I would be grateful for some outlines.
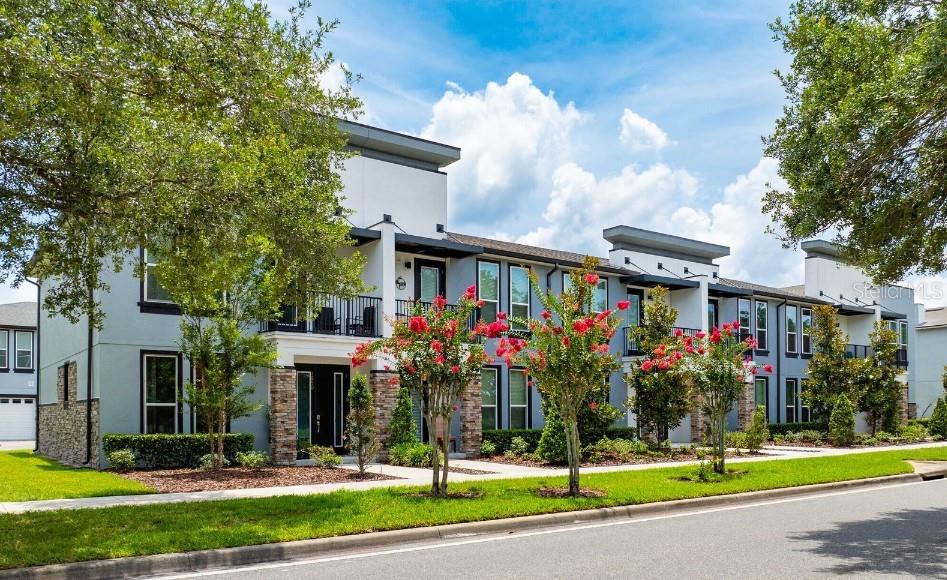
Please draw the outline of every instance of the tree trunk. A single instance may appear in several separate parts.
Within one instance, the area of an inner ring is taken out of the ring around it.
[[[439,455],[436,451],[437,447],[437,441],[436,418],[430,411],[426,410],[424,414],[424,419],[427,425],[429,437],[433,437],[434,441],[432,446],[435,450],[432,459],[432,480],[431,495],[435,497],[440,497],[440,477],[439,467],[440,469]]]
[[[563,421],[567,448],[567,457],[569,468],[569,495],[574,497],[579,494],[580,445],[578,432],[577,419],[563,417]]]
[[[442,436],[441,445],[444,461],[442,468],[441,480],[441,484],[440,488],[442,495],[447,495],[448,483],[449,461],[449,446],[452,422],[452,413],[450,413],[445,417],[444,424],[444,432]]]
[[[726,445],[725,441],[726,427],[725,429],[726,418],[726,414],[719,414],[714,419],[716,426],[715,442],[716,454],[714,465],[714,471],[719,474],[725,474],[725,461]]]
[[[219,469],[223,467],[224,455],[224,445],[226,429],[226,414],[223,404],[221,404],[218,420],[217,447],[217,453],[214,459],[215,468]]]

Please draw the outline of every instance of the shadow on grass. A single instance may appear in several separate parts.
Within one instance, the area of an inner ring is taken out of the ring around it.
[[[887,513],[873,519],[839,523],[830,529],[809,531],[790,536],[792,540],[816,544],[802,549],[820,556],[843,560],[823,570],[837,575],[854,574],[871,576],[884,574],[910,575],[924,577],[947,578],[947,508],[905,510]]]

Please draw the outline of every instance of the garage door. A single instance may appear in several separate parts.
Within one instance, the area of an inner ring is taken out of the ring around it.
[[[35,436],[36,407],[34,398],[0,397],[0,440],[33,440]]]

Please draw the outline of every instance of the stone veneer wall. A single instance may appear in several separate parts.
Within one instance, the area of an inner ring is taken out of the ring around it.
[[[74,361],[68,364],[69,387],[67,400],[64,400],[64,392],[65,376],[63,367],[59,367],[57,374],[57,402],[39,405],[39,421],[37,437],[38,452],[69,465],[84,465],[86,460],[87,422],[87,400],[77,400],[77,366]],[[96,399],[92,400],[92,429],[93,441],[90,465],[99,466],[99,428],[100,402]]]
[[[470,382],[462,395],[460,413],[460,422],[461,444],[460,451],[464,452],[469,459],[479,457],[482,438],[482,399],[481,380],[478,376]]]
[[[296,371],[294,367],[269,369],[270,441],[271,462],[276,465],[295,465],[297,450],[297,414]]]
[[[755,409],[755,385],[753,381],[749,383],[745,383],[740,397],[738,401],[738,427],[741,431],[745,430],[750,424],[752,420],[752,416]]]
[[[373,370],[369,376],[369,386],[372,393],[376,413],[375,420],[376,430],[383,454],[388,450],[387,442],[389,434],[389,427],[395,405],[400,385],[397,373],[389,371]]]

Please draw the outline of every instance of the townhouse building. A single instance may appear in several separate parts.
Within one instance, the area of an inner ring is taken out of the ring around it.
[[[281,319],[261,322],[258,330],[276,345],[278,365],[245,378],[264,410],[232,421],[231,430],[254,433],[257,447],[270,453],[275,463],[294,463],[301,445],[320,444],[343,450],[348,387],[353,372],[367,373],[377,401],[380,426],[387,425],[397,388],[397,375],[378,360],[352,370],[349,357],[358,343],[391,333],[391,321],[409,314],[416,303],[428,304],[439,294],[451,301],[473,283],[484,305],[479,315],[489,323],[499,310],[536,318],[543,309],[527,275],[533,271],[545,291],[562,292],[570,271],[581,266],[584,254],[468,235],[448,228],[447,171],[462,153],[455,147],[352,122],[339,122],[357,155],[345,161],[343,205],[349,209],[353,247],[339,250],[364,254],[364,294],[350,299],[324,295],[316,312],[300,312],[288,305]],[[640,354],[627,327],[638,325],[651,289],[659,285],[669,289],[671,305],[678,310],[677,327],[691,334],[737,318],[761,340],[756,358],[774,365],[775,372],[747,385],[744,401],[733,413],[732,424],[737,427],[753,404],[766,404],[772,423],[805,420],[808,412],[799,396],[811,347],[811,305],[827,303],[836,305],[852,342],[852,356],[866,356],[867,335],[875,320],[889,320],[904,332],[902,380],[909,386],[913,338],[917,320],[910,289],[891,298],[841,262],[831,243],[808,243],[805,284],[787,289],[721,278],[716,260],[730,254],[727,247],[619,224],[602,232],[612,249],[599,259],[595,309],[613,308],[619,300],[631,300],[623,331],[615,335],[611,347],[628,368]],[[191,433],[201,429],[183,394],[193,371],[178,349],[179,312],[147,269],[143,280],[135,277],[131,258],[123,272],[105,272],[110,293],[98,296],[106,316],[104,327],[89,338],[86,326],[42,315],[38,447],[41,452],[73,464],[102,465],[100,437],[105,433]],[[489,364],[459,402],[450,443],[457,452],[477,455],[483,429],[541,428],[543,421],[539,392],[523,369]],[[624,405],[630,393],[620,371],[609,377],[610,402],[625,413],[620,423],[634,426],[634,413]],[[700,434],[700,422],[693,416],[670,434],[672,441],[689,441]],[[485,342],[487,353],[495,351],[495,341]]]
[[[917,326],[917,359],[918,363],[915,396],[916,411],[918,416],[930,416],[938,399],[947,396],[947,387],[945,387],[945,371],[947,371],[947,307],[938,307],[923,310]]]
[[[37,385],[36,382],[36,348],[37,302],[24,301],[4,304],[0,304],[0,441],[29,441],[35,438]]]

